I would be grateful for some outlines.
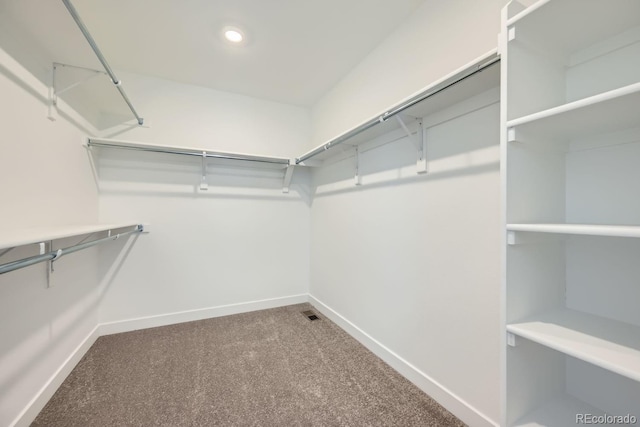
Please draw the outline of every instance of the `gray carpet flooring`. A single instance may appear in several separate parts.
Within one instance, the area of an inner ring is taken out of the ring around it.
[[[463,426],[463,423],[374,355],[336,325],[318,313],[320,320],[309,321],[300,311],[313,309],[308,303],[100,337],[72,372],[38,416],[32,426],[363,426]]]

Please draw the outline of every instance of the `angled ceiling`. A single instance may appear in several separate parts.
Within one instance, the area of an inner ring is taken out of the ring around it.
[[[132,72],[302,106],[311,106],[408,17],[425,0],[232,0],[72,0],[81,17],[114,70]],[[53,61],[102,69],[60,0],[0,0],[0,45],[11,54],[27,49],[40,52],[38,61],[22,51],[20,60],[38,76],[38,69]],[[247,32],[248,42],[242,47],[228,45],[221,37],[221,29],[227,25],[237,26]]]

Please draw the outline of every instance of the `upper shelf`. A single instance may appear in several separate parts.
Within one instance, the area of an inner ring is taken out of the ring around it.
[[[558,1],[541,0],[507,20],[507,27],[517,26],[518,36],[541,38],[552,43],[554,47],[566,54],[578,51],[595,43],[609,38],[638,25],[638,18],[640,14],[640,3],[636,0],[616,0],[615,5],[610,2],[601,1],[568,0]],[[572,17],[568,21],[566,17]]]
[[[104,231],[115,230],[137,226],[139,223],[102,224],[69,226],[45,227],[36,227],[20,229],[15,229],[8,231],[2,231],[0,238],[0,250],[9,248],[61,239],[69,237],[85,235]]]
[[[448,107],[499,85],[500,73],[500,67],[495,65],[500,61],[496,50],[492,50],[481,57],[430,85],[406,100],[335,138],[296,158],[296,164],[301,164],[310,159],[323,160],[335,154],[333,148],[341,144],[357,145],[402,127],[393,117],[400,114],[416,118],[423,117]]]
[[[640,105],[640,83],[636,83],[624,87],[559,106],[512,120],[507,122],[507,127],[516,127],[524,133],[534,133],[540,136],[550,136],[568,139],[599,133],[623,129],[640,125],[640,116],[638,112]]]

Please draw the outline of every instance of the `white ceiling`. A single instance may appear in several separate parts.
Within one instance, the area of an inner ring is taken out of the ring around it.
[[[91,0],[71,0],[113,69],[132,72],[298,105],[310,106],[329,90],[419,6],[423,0]],[[101,67],[60,0],[0,0],[0,45],[10,53],[18,52],[27,66],[40,66],[53,61],[96,68]],[[221,39],[220,32],[225,25],[235,25],[247,31],[248,41],[244,47],[230,46]],[[47,58],[36,61],[21,51],[27,48]]]

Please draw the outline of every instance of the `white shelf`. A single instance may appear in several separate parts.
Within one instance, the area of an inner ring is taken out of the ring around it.
[[[388,117],[389,112],[394,112],[401,106],[413,99],[419,98],[425,94],[431,94],[426,98],[402,110],[402,116],[422,118],[480,94],[500,85],[500,67],[493,62],[499,57],[495,49],[428,86],[397,105],[338,136],[301,155],[301,158],[313,153],[313,160],[325,160],[339,154],[341,150],[333,149],[341,144],[348,146],[355,146],[400,128],[400,126],[394,117]],[[484,68],[484,63],[492,63]],[[474,72],[483,67],[480,72]],[[359,129],[371,125],[363,130]]]
[[[513,424],[514,427],[544,427],[555,426],[562,427],[572,425],[576,425],[576,414],[591,414],[597,416],[605,415],[604,412],[590,405],[567,394],[565,394],[551,400],[550,402],[522,417]],[[613,424],[597,424],[608,426]]]
[[[514,334],[626,377],[640,382],[640,327],[588,314],[567,309],[562,309],[541,314],[517,323],[507,325],[507,330]]]
[[[507,231],[514,231],[548,233],[582,235],[620,237],[625,237],[640,238],[640,226],[604,225],[576,224],[535,224],[507,224]]]
[[[6,230],[0,232],[0,250],[25,245],[56,240],[69,237],[85,235],[103,231],[114,230],[137,226],[140,222],[131,222],[127,223],[107,224],[82,225],[74,226],[46,227],[36,227],[20,229]]]
[[[638,25],[640,13],[640,3],[636,0],[617,0],[614,8],[610,2],[601,1],[568,0],[558,1],[541,0],[506,21],[506,25],[510,27],[515,26],[517,35],[524,33],[526,38],[532,37],[552,41],[555,48],[558,48],[567,55],[609,38]]]
[[[289,165],[290,159],[281,157],[265,156],[235,152],[221,152],[200,148],[181,146],[172,146],[156,145],[147,143],[99,138],[90,137],[86,146],[93,147],[97,147],[134,150],[167,154],[192,156],[200,158],[205,157],[208,159],[218,159],[223,161],[257,163],[271,164],[280,168],[285,168]]]
[[[570,139],[597,133],[604,133],[632,127],[640,126],[640,82],[624,87],[552,108],[512,120],[507,122],[507,127],[514,127],[525,134],[533,134],[541,136],[552,136],[563,139]]]

